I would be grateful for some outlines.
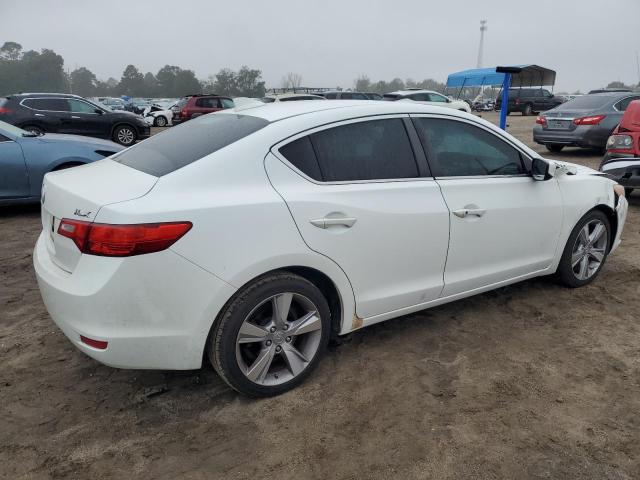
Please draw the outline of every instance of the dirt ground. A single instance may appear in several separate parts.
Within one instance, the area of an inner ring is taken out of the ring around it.
[[[598,280],[588,287],[571,291],[545,279],[536,279],[371,327],[353,334],[347,342],[330,350],[317,371],[299,389],[271,400],[249,400],[230,390],[210,368],[187,372],[122,371],[103,366],[76,350],[50,320],[38,292],[32,266],[32,249],[40,229],[38,207],[1,209],[0,218],[0,477],[9,479],[84,478],[257,479],[271,477],[285,479],[525,479],[640,479],[640,304],[639,294],[640,264],[640,195],[633,197],[621,248],[610,257]],[[529,143],[534,117],[509,116],[510,131]],[[596,153],[572,150],[549,156],[596,167],[600,158]],[[494,113],[483,115],[495,121]]]

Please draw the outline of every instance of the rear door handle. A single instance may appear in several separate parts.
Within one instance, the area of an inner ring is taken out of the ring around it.
[[[331,226],[344,226],[348,228],[352,227],[356,223],[357,219],[351,217],[329,218],[325,217],[320,219],[310,220],[310,223],[316,227],[325,229]]]
[[[77,116],[71,116],[72,119],[81,119],[81,117]]]
[[[42,117],[46,116],[44,114],[36,113],[35,112],[34,116]]]
[[[482,209],[461,209],[451,212],[455,215],[460,218],[464,218],[468,216],[473,216],[482,217],[486,212],[486,210]]]

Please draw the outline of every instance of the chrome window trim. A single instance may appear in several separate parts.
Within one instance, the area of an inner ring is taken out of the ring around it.
[[[306,180],[319,186],[330,185],[342,185],[359,184],[382,183],[428,181],[435,181],[434,176],[423,177],[399,178],[364,180],[336,181],[331,181],[325,182],[313,179],[300,170],[287,160],[279,151],[280,148],[299,139],[317,132],[322,131],[339,126],[373,120],[379,120],[397,118],[402,119],[409,118],[409,114],[405,113],[396,113],[392,114],[382,114],[370,115],[332,122],[311,128],[291,136],[273,145],[269,151],[289,168]],[[418,164],[419,160],[413,151],[416,168],[420,171]],[[411,142],[408,132],[407,134],[407,140]]]
[[[29,109],[33,111],[45,112],[64,113],[72,113],[69,111],[47,110],[43,110],[35,108],[30,107],[22,102],[29,100],[67,100],[67,98],[55,97],[29,97],[21,100],[19,104],[25,108]]]
[[[629,95],[616,101],[613,105],[613,109],[618,112],[620,113],[624,113],[624,111],[618,109],[617,106],[620,103],[628,98],[637,97],[636,100],[640,100],[640,95]]]

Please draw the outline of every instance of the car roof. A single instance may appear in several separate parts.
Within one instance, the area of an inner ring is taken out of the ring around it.
[[[277,99],[282,98],[305,97],[313,96],[311,97],[325,98],[320,95],[313,93],[284,93],[282,94],[268,94],[263,97],[264,98],[273,98]],[[324,92],[322,93],[326,93],[328,92]]]
[[[17,94],[8,95],[7,98],[12,97],[28,96],[31,97],[52,97],[50,96],[69,98],[84,98],[78,95],[63,93],[54,93],[32,92],[34,93],[28,92],[22,92]]]
[[[387,94],[404,95],[419,93],[436,93],[442,95],[444,95],[440,93],[432,90],[422,89],[408,89],[410,90],[404,89],[406,90],[400,90],[392,92],[390,92]]]
[[[421,104],[414,102],[386,102],[362,100],[327,100],[321,101],[276,102],[258,105],[253,103],[225,110],[219,114],[241,114],[254,116],[265,119],[270,122],[274,122],[288,118],[304,115],[309,115],[334,109],[343,109],[344,115],[349,116],[349,110],[354,111],[357,107],[359,115],[399,114],[416,113],[445,113],[449,115],[463,114],[454,109]]]

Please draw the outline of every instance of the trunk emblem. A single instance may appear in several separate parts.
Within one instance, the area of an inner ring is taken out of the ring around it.
[[[79,209],[75,209],[74,214],[75,215],[81,217],[89,217],[92,212],[90,211],[84,213]]]

